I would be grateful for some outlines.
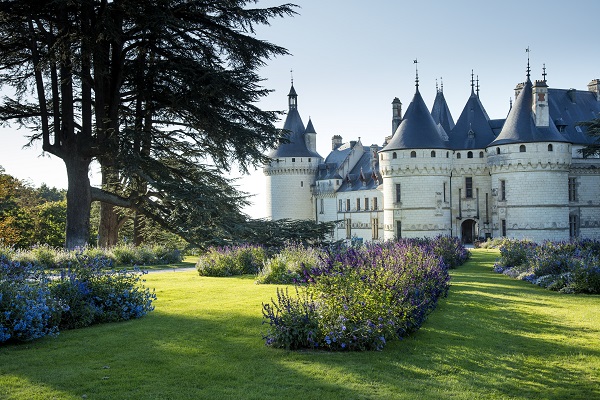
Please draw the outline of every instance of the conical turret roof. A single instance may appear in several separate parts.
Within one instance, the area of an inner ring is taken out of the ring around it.
[[[446,101],[442,91],[438,90],[436,95],[432,109],[431,114],[435,122],[441,126],[445,130],[448,135],[453,128],[454,128],[455,124]]]
[[[442,139],[437,128],[437,126],[417,88],[416,92],[405,113],[404,118],[397,129],[392,138],[382,151],[402,149],[443,148],[447,148],[446,144]]]
[[[528,76],[523,88],[514,103],[512,108],[509,113],[502,129],[498,136],[489,146],[496,145],[516,143],[547,142],[568,142],[558,131],[553,123],[548,127],[536,127],[532,111],[532,102],[533,98],[532,89],[532,83]]]
[[[297,95],[292,84],[289,96],[290,97],[289,108],[283,129],[286,133],[284,137],[288,139],[286,143],[280,143],[278,147],[269,154],[269,158],[290,157],[317,157],[322,158],[318,153],[310,151],[307,147],[304,135],[307,130],[305,127],[297,108],[295,99]],[[316,133],[311,121],[309,121],[309,127],[313,131],[309,133]]]
[[[454,128],[449,135],[449,142],[450,148],[457,150],[468,149],[482,149],[486,147],[495,139],[495,136],[489,122],[489,117],[480,101],[479,97],[472,90],[469,98]]]

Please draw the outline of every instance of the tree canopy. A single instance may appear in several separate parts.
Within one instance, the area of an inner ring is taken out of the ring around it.
[[[41,140],[43,150],[65,161],[68,178],[66,246],[70,248],[85,245],[89,236],[90,202],[97,201],[130,209],[196,244],[212,244],[216,239],[234,236],[247,218],[240,212],[247,198],[232,185],[228,173],[235,162],[243,170],[267,162],[266,153],[281,138],[281,132],[273,126],[279,113],[259,109],[257,102],[268,94],[257,71],[270,58],[288,53],[284,48],[255,37],[255,26],[269,24],[270,19],[295,15],[295,5],[289,4],[266,8],[248,8],[255,0],[56,0],[45,2],[30,0],[0,2],[0,84],[14,88],[15,96],[3,98],[0,104],[0,120],[26,126],[32,130],[31,140]],[[91,160],[98,160],[105,175],[102,188],[91,187],[87,174]]]
[[[587,128],[587,134],[596,140],[592,143],[581,149],[581,153],[582,153],[584,157],[589,157],[597,155],[600,155],[600,118],[596,118],[589,121],[581,122],[577,125]]]

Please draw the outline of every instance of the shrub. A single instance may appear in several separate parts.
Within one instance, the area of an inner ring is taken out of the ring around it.
[[[196,267],[200,275],[205,276],[222,276],[220,277],[248,274],[256,274],[266,259],[266,252],[261,246],[242,245],[240,246],[214,247],[208,249],[206,253],[199,257]]]
[[[268,260],[264,264],[258,275],[257,283],[270,284],[291,284],[303,279],[304,271],[313,268],[317,266],[323,253],[316,248],[288,242],[281,252]]]
[[[51,296],[47,286],[47,281],[42,271],[30,264],[24,265],[17,262],[0,262],[0,343],[8,341],[26,341],[36,339],[49,334],[57,333],[57,304]]]
[[[118,265],[143,265],[138,257],[138,253],[133,245],[129,244],[125,244],[123,245],[116,246],[110,249],[114,257],[115,263]]]
[[[381,350],[390,339],[404,336],[419,328],[427,316],[435,307],[439,298],[447,294],[449,278],[447,267],[429,248],[406,242],[390,243],[380,245],[369,245],[359,249],[351,248],[326,254],[316,267],[304,269],[303,281],[306,285],[305,291],[292,300],[278,292],[278,299],[263,305],[263,314],[270,327],[265,338],[268,345],[289,348],[322,348],[330,350]]]

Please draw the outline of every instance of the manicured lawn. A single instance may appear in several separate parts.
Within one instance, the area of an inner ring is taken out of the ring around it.
[[[390,342],[382,352],[349,353],[289,352],[265,347],[261,338],[262,326],[261,304],[275,294],[275,286],[255,285],[253,278],[202,278],[194,271],[162,272],[146,275],[147,285],[157,289],[156,310],[140,320],[64,332],[57,337],[0,349],[0,399],[271,399],[441,399],[600,399],[600,296],[566,295],[552,292],[493,273],[490,268],[498,252],[475,249],[471,262],[452,272],[451,292],[417,333],[406,340]]]

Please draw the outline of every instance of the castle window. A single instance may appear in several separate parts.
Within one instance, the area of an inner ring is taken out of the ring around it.
[[[311,162],[311,158],[308,158],[308,162]]]
[[[505,201],[506,199],[506,181],[504,180],[500,180],[499,200],[501,201]],[[505,236],[504,234],[503,236]]]
[[[525,145],[521,145],[519,148],[519,151],[522,152],[526,152],[526,147]]]
[[[393,159],[397,159],[397,153],[395,152],[393,152],[392,157]]]
[[[383,162],[384,156],[383,158],[383,154],[381,154],[380,158]]]
[[[571,238],[575,238],[579,236],[578,231],[579,230],[578,217],[576,214],[570,214],[569,217],[569,233]]]
[[[503,219],[501,221],[501,236],[507,236],[507,228],[506,221],[507,220]]]
[[[350,205],[350,199],[347,199],[346,202],[346,211],[350,211],[351,210]]]
[[[445,202],[447,201],[446,194],[446,189],[447,185],[445,181],[443,184],[443,201]]]
[[[479,158],[484,158],[484,152],[482,151],[480,152],[479,153]]]
[[[498,154],[500,154],[500,149],[498,146],[496,149],[496,154],[500,155]]]
[[[446,154],[446,158],[449,158],[449,153],[447,150]]]
[[[436,152],[435,151],[431,151],[431,157],[434,158],[436,157]]]
[[[410,156],[412,158],[416,158],[416,151],[411,151]]]
[[[360,204],[360,200],[358,197],[356,200],[356,210],[359,211],[360,211],[361,207]]]
[[[347,218],[349,219],[346,219],[346,237],[347,239],[351,239],[351,219]]]
[[[292,162],[295,162],[295,158],[292,158]]]
[[[569,201],[573,202],[577,201],[577,182],[576,178],[568,178],[568,191]]]
[[[369,209],[369,198],[366,198],[365,196],[364,201],[364,208],[367,212]]]
[[[322,199],[324,198],[320,199],[320,214],[324,214],[325,208],[324,203],[324,199]]]
[[[470,150],[467,154],[467,158],[473,158],[473,152],[471,151]]]
[[[301,187],[303,187],[303,181],[301,181],[300,184]]]
[[[552,144],[548,144],[548,150],[549,152],[553,151],[553,146]]]
[[[378,201],[377,197],[374,197],[373,200],[373,210],[378,210],[378,204],[377,199]]]
[[[402,221],[398,220],[396,222],[396,239],[398,239],[402,238],[402,233],[401,222]]]
[[[342,212],[343,210],[343,203],[342,199],[339,199],[338,204],[338,208],[339,212]]]
[[[339,182],[339,180],[340,179],[336,180],[336,185],[337,185],[341,184]]]
[[[456,157],[457,159],[461,159],[461,153],[457,153]]]
[[[473,178],[471,177],[466,177],[465,180],[465,192],[466,198],[472,198],[473,196]]]
[[[372,239],[374,239],[374,240],[378,239],[378,220],[379,219],[376,218],[372,219]]]
[[[395,188],[396,203],[400,203],[401,201],[401,185],[396,183]]]

